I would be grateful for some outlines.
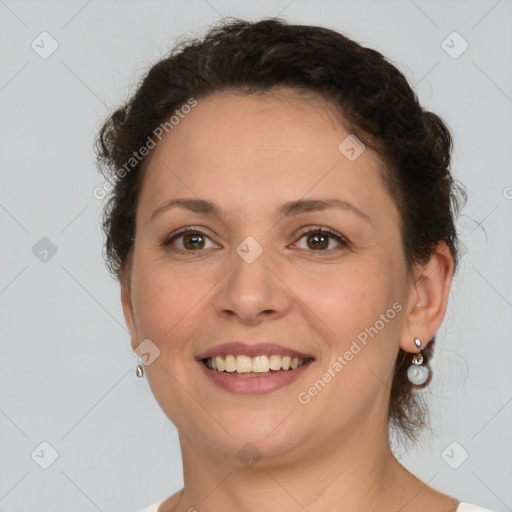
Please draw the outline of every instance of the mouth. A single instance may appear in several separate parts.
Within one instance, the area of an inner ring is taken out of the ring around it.
[[[260,377],[267,376],[284,371],[288,372],[296,370],[313,359],[312,358],[304,359],[287,355],[271,354],[273,355],[262,354],[255,357],[251,357],[244,355],[229,354],[225,356],[220,355],[202,359],[203,364],[209,369],[218,372],[223,372],[234,376],[245,377]]]
[[[269,343],[261,343],[254,345],[248,345],[238,342],[216,346],[196,358],[204,373],[213,383],[234,394],[262,394],[277,390],[294,382],[316,359],[311,355],[278,345]]]

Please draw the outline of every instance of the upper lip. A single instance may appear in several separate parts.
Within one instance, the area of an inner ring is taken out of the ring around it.
[[[239,355],[245,355],[251,357],[255,357],[261,355],[279,355],[286,356],[286,355],[302,359],[313,359],[313,356],[281,345],[269,342],[262,342],[251,344],[235,341],[214,346],[202,353],[197,358],[197,360],[211,358],[216,356]]]

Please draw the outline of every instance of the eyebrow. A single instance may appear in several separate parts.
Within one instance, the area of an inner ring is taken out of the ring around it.
[[[335,208],[352,212],[359,216],[371,225],[372,223],[370,216],[351,203],[338,199],[321,200],[319,199],[300,199],[286,203],[278,210],[277,215],[276,222],[280,222],[284,218],[302,213],[325,210],[331,208]],[[175,208],[185,209],[193,212],[213,216],[222,219],[225,215],[219,207],[211,202],[203,199],[193,198],[176,198],[167,201],[153,211],[150,218],[151,220],[168,210]]]

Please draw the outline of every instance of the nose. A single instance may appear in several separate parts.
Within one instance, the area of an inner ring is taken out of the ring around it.
[[[250,258],[245,259],[237,252],[233,251],[229,263],[231,270],[215,298],[215,307],[219,315],[231,318],[236,318],[242,323],[254,325],[266,320],[275,319],[285,315],[291,306],[290,291],[279,277],[276,271],[272,270],[269,265],[270,256],[267,250],[263,251],[253,262]]]

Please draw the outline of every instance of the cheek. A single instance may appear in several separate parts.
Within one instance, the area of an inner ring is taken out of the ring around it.
[[[378,401],[385,407],[385,396],[388,391],[398,348],[398,338],[394,332],[400,328],[400,303],[393,299],[393,268],[369,260],[363,265],[351,265],[326,275],[315,275],[315,279],[301,280],[297,277],[296,286],[309,309],[317,314],[316,323],[320,328],[325,350],[324,355],[316,370],[297,398],[301,404],[308,403],[312,404],[310,409],[306,408],[303,412],[313,416],[320,411],[329,410],[329,419],[323,420],[323,428],[328,430],[338,428],[339,424],[361,415],[372,408],[377,397],[384,397]],[[386,275],[381,271],[384,267],[388,269]]]
[[[390,268],[385,274],[381,270],[381,265],[376,261],[368,259],[364,262],[352,263],[347,261],[347,265],[340,265],[318,272],[309,272],[309,279],[304,279],[304,273],[290,274],[285,277],[298,299],[297,304],[303,303],[306,307],[302,308],[305,313],[309,310],[308,317],[315,318],[318,324],[324,324],[323,333],[333,349],[338,348],[354,337],[363,329],[379,320],[379,315],[392,306],[392,288],[388,278],[382,277],[390,274]]]
[[[162,350],[178,350],[177,342],[183,337],[183,333],[194,317],[194,307],[200,307],[200,299],[205,293],[205,284],[197,285],[197,281],[191,276],[182,276],[168,268],[150,262],[146,263],[142,261],[140,265],[134,266],[133,279],[133,289],[134,311],[139,336],[150,339]]]
[[[395,360],[397,355],[402,306],[396,293],[395,286],[399,280],[396,267],[392,261],[378,261],[368,259],[328,273],[316,274],[313,279],[303,280],[297,276],[295,285],[309,310],[314,311],[318,316],[311,315],[318,325],[325,351],[314,378],[322,381],[319,386],[329,382],[328,389],[317,402],[327,407],[333,395],[343,400],[351,411],[371,402],[386,386],[382,383],[390,383]]]

